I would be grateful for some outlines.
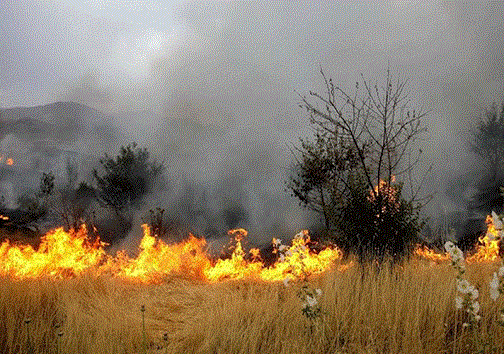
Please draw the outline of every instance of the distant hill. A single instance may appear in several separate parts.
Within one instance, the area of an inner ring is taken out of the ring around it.
[[[44,140],[51,140],[61,142],[71,142],[77,140],[80,135],[100,126],[112,126],[112,117],[84,105],[72,102],[57,102],[41,106],[29,107],[18,107],[0,110],[0,139],[9,134],[12,134],[21,139],[29,141]]]
[[[95,125],[102,124],[111,120],[111,117],[99,111],[79,103],[71,102],[56,102],[47,105],[31,107],[18,107],[1,110],[2,116],[1,120],[19,120],[25,118],[30,118],[44,122],[60,125],[75,123],[76,124],[90,124]]]
[[[80,141],[96,141],[97,146],[105,147],[110,146],[117,140],[121,142],[125,140],[113,123],[114,118],[102,112],[75,102],[56,102],[47,105],[31,107],[17,107],[5,109],[0,109],[0,140],[10,134],[21,140],[32,142],[43,140],[52,141],[58,144],[70,145],[74,144],[81,145]],[[97,149],[97,153],[101,154],[101,149]]]
[[[42,174],[50,172],[56,176],[56,183],[66,183],[69,177],[69,166],[76,172],[80,181],[91,181],[93,168],[97,167],[99,159],[105,153],[114,153],[118,151],[119,147],[128,142],[124,134],[120,132],[115,123],[114,118],[101,112],[81,104],[70,102],[57,102],[41,106],[29,107],[18,107],[0,110],[0,196],[4,196],[6,205],[10,208],[16,208],[18,197],[27,191],[31,191],[37,188]]]

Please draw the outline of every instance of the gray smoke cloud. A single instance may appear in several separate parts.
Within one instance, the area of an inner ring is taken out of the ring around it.
[[[438,192],[436,200],[425,211],[434,217],[441,211],[461,207],[442,194],[450,178],[480,167],[467,148],[468,131],[487,106],[503,100],[504,6],[501,1],[401,1],[373,2],[279,1],[146,2],[146,9],[114,14],[112,4],[107,1],[107,16],[85,15],[86,8],[64,2],[8,2],[1,5],[2,53],[10,53],[0,60],[2,73],[0,84],[4,105],[26,105],[41,101],[70,100],[85,104],[114,116],[119,129],[149,149],[156,158],[165,162],[170,182],[170,192],[151,196],[150,205],[162,205],[181,221],[195,224],[202,233],[220,233],[226,224],[223,209],[235,205],[244,206],[242,222],[254,234],[261,235],[276,229],[290,232],[312,224],[314,217],[303,212],[284,190],[287,169],[292,158],[289,148],[301,137],[311,136],[307,116],[298,108],[299,94],[306,95],[310,90],[323,92],[320,67],[343,88],[352,91],[361,73],[372,82],[383,80],[388,66],[394,75],[409,79],[411,107],[430,112],[424,121],[429,131],[421,145],[425,155],[417,177],[433,166],[425,193]],[[25,12],[24,23],[17,15]],[[200,203],[202,211],[190,204]],[[72,6],[79,11],[67,13]]]

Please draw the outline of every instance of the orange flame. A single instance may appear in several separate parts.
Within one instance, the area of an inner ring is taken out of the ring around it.
[[[101,268],[101,271],[111,272],[112,274],[124,279],[136,280],[144,282],[155,282],[172,273],[181,274],[185,274],[200,278],[203,278],[203,271],[210,266],[210,260],[205,251],[206,242],[191,235],[187,241],[178,244],[168,245],[161,240],[151,236],[149,227],[145,224],[142,226],[144,231],[144,235],[140,243],[138,256],[134,259],[129,258],[124,251],[120,251],[115,258],[109,260],[108,264]]]
[[[485,221],[487,225],[487,230],[486,234],[478,239],[478,243],[476,246],[476,252],[465,259],[468,263],[489,262],[495,261],[499,258],[500,230],[496,229],[491,215],[488,215]],[[450,257],[445,253],[438,253],[426,247],[417,246],[413,253],[416,255],[438,263],[450,259]]]
[[[152,236],[148,225],[143,225],[144,235],[140,243],[138,255],[134,258],[129,257],[125,251],[118,252],[115,257],[106,254],[104,248],[106,244],[97,239],[93,242],[89,241],[85,227],[77,231],[66,232],[61,228],[51,231],[42,238],[39,248],[35,250],[31,245],[13,245],[7,240],[0,245],[0,276],[7,276],[15,279],[47,277],[61,278],[80,275],[87,271],[97,275],[107,274],[128,280],[150,283],[158,282],[170,274],[182,274],[208,281],[219,281],[227,279],[253,278],[268,281],[280,281],[302,277],[323,272],[330,268],[336,259],[341,258],[341,251],[336,248],[327,248],[318,253],[309,248],[310,239],[306,230],[295,237],[290,247],[285,247],[281,258],[270,267],[266,267],[260,258],[258,249],[249,250],[249,258],[240,243],[248,235],[244,229],[231,230],[230,234],[234,235],[236,244],[230,259],[219,259],[214,263],[207,253],[205,240],[190,236],[187,241],[170,245]]]
[[[483,236],[478,239],[479,243],[476,247],[476,253],[469,257],[466,258],[467,262],[491,262],[497,260],[499,256],[499,245],[500,241],[499,230],[496,229],[491,215],[487,215],[485,222],[487,223],[487,233]]]
[[[106,244],[102,242],[98,238],[92,243],[88,240],[86,227],[83,227],[76,232],[72,230],[68,233],[61,228],[52,231],[43,236],[38,251],[29,245],[13,245],[7,240],[0,245],[0,275],[9,276],[15,278],[37,278],[42,276],[63,277],[71,275],[79,275],[92,268],[96,267],[105,257],[105,252],[103,248]]]
[[[370,190],[370,193],[367,198],[371,202],[375,202],[377,198],[382,198],[383,203],[381,209],[382,213],[398,211],[400,206],[397,200],[397,191],[395,187],[390,184],[395,182],[395,176],[391,176],[390,183],[380,178],[378,185],[375,186],[373,190]]]
[[[449,254],[443,253],[438,253],[431,249],[426,246],[421,247],[420,245],[417,245],[414,251],[414,254],[418,256],[434,262],[438,263],[449,260],[450,258]]]
[[[230,259],[219,259],[216,264],[205,272],[207,279],[212,281],[228,279],[254,278],[269,281],[279,281],[287,278],[294,279],[306,276],[312,274],[319,274],[330,268],[335,260],[341,258],[341,251],[336,248],[326,248],[317,254],[308,247],[310,240],[308,233],[305,229],[293,239],[291,246],[284,249],[284,252],[277,261],[271,267],[266,268],[260,260],[254,259],[248,263],[245,259],[245,253],[242,248],[240,239],[237,240],[235,249]],[[258,250],[252,249],[250,253],[257,256]],[[240,235],[242,235],[244,230],[246,236],[246,230],[240,229]],[[231,232],[236,232],[236,230],[231,230]]]
[[[7,158],[6,163],[7,165],[12,166],[13,164],[14,163],[12,158]]]

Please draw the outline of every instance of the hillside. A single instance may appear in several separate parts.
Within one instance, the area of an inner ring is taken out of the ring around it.
[[[0,110],[0,139],[9,134],[14,134],[17,138],[28,141],[45,140],[52,140],[62,142],[71,142],[78,139],[81,134],[92,131],[98,127],[107,127],[112,128],[112,117],[84,105],[72,102],[57,102],[41,106],[29,107],[17,107]]]

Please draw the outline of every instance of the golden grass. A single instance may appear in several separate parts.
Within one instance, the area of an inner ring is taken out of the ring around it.
[[[286,288],[282,283],[269,283],[249,281],[233,281],[211,284],[175,276],[158,285],[144,285],[128,283],[112,278],[90,276],[66,280],[0,280],[0,353],[27,353],[28,328],[34,353],[143,353],[142,315],[140,309],[144,304],[147,341],[146,353],[447,353],[475,353],[475,333],[482,339],[486,339],[496,349],[495,353],[504,353],[504,331],[496,322],[498,311],[504,304],[500,297],[496,304],[489,298],[488,283],[498,264],[473,264],[468,266],[467,279],[479,288],[482,322],[475,332],[462,328],[463,313],[454,307],[455,287],[455,272],[448,263],[434,264],[419,260],[412,260],[403,267],[382,270],[378,273],[371,269],[354,266],[344,271],[329,271],[317,279],[310,280],[309,286],[322,288],[321,305],[325,315],[312,322],[301,314],[301,302],[297,295],[301,283],[295,283]],[[168,333],[167,341],[163,340],[163,333]]]

